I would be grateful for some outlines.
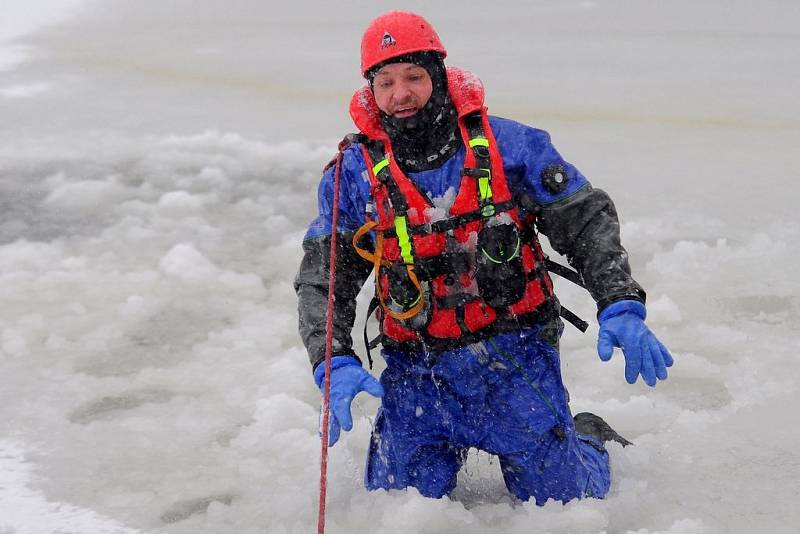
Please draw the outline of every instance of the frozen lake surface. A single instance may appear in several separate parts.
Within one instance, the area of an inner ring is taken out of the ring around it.
[[[290,284],[301,259],[300,240],[315,211],[318,175],[343,134],[352,130],[346,107],[357,86],[360,32],[389,2],[294,3],[183,1],[157,3],[111,0],[100,2],[15,2],[0,26],[0,452],[0,533],[300,533],[316,529],[319,442],[316,433],[319,397],[296,328],[296,301]],[[453,500],[426,500],[413,491],[367,493],[360,482],[375,401],[362,397],[355,404],[356,427],[330,452],[328,532],[427,533],[629,532],[638,534],[797,532],[800,428],[797,424],[800,321],[800,219],[797,215],[800,129],[800,6],[795,2],[541,1],[513,1],[474,10],[455,2],[406,3],[434,23],[449,51],[448,62],[476,72],[486,84],[489,111],[547,129],[562,154],[616,200],[635,274],[648,291],[649,323],[676,356],[669,380],[653,389],[625,384],[620,354],[604,365],[595,354],[596,325],[585,336],[568,329],[563,340],[564,373],[574,412],[592,411],[603,416],[636,446],[609,445],[614,479],[608,499],[539,506],[514,503],[506,493],[495,459],[471,453]],[[572,286],[558,291],[564,303],[587,319],[595,316],[591,299]]]

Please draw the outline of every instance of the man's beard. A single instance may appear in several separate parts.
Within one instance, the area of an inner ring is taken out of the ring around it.
[[[457,113],[448,92],[446,73],[442,62],[438,61],[434,65],[421,64],[431,76],[433,86],[431,96],[426,104],[412,117],[396,118],[381,111],[381,122],[391,140],[396,161],[405,172],[412,172],[437,168],[457,150],[460,145],[457,134]]]

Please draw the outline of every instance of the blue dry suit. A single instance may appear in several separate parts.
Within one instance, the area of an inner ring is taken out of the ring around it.
[[[416,487],[425,496],[440,497],[452,491],[467,448],[473,447],[498,456],[507,487],[517,498],[543,504],[550,498],[566,501],[587,496],[604,497],[610,484],[608,456],[601,440],[576,433],[561,375],[558,342],[562,322],[555,316],[535,326],[501,334],[444,352],[405,352],[388,346],[381,351],[387,365],[379,380],[385,391],[370,444],[365,480],[368,489]],[[599,309],[619,300],[644,300],[644,291],[631,277],[626,254],[619,241],[619,226],[613,204],[605,193],[592,187],[584,176],[558,154],[546,132],[506,119],[490,116],[490,124],[501,153],[508,185],[523,209],[537,212],[537,227],[581,274]],[[355,314],[355,297],[373,267],[352,253],[351,236],[364,222],[371,201],[369,175],[359,144],[345,149],[341,167],[339,239],[333,355],[360,363],[352,348],[350,334]],[[319,216],[311,223],[304,240],[305,256],[295,283],[299,298],[300,331],[315,369],[324,361],[324,322],[331,223],[333,168],[324,174],[319,190]],[[460,183],[465,151],[463,147],[436,169],[407,174],[431,199],[453,198]],[[549,187],[544,177],[555,164],[566,170],[566,186]]]

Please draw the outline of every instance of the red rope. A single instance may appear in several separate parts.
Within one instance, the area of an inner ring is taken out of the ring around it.
[[[324,534],[325,523],[327,480],[328,446],[329,437],[331,360],[333,333],[334,291],[335,285],[339,204],[340,174],[342,155],[341,149],[337,155],[334,176],[330,251],[329,258],[330,274],[329,278],[328,297],[326,317],[326,336],[325,369],[322,405],[321,460],[318,524],[318,534]]]

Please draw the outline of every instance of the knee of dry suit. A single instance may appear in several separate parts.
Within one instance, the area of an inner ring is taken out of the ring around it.
[[[610,474],[608,454],[599,441],[569,432],[566,440],[552,443],[548,446],[501,458],[501,468],[508,490],[523,502],[533,498],[537,505],[543,505],[550,499],[565,502],[589,497],[596,498],[604,498],[610,487]]]
[[[460,451],[446,442],[433,440],[434,434],[427,434],[423,428],[417,435],[412,437],[406,434],[394,434],[383,413],[379,413],[368,451],[365,484],[368,490],[383,489],[401,489],[409,487],[415,487],[423,496],[437,498],[447,495],[456,487],[457,475],[462,463],[462,457]],[[426,437],[431,438],[431,442],[426,444]]]

